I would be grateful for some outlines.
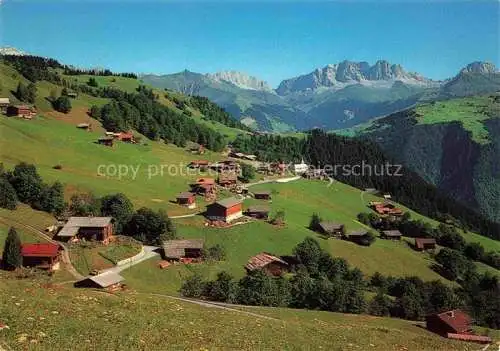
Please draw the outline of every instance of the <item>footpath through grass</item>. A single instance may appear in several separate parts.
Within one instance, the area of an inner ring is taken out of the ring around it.
[[[129,291],[114,295],[86,290],[78,290],[74,288],[7,279],[0,273],[0,299],[5,302],[2,309],[1,322],[10,327],[0,332],[0,346],[7,350],[27,349],[32,350],[194,350],[382,350],[422,350],[462,351],[474,349],[471,344],[451,341],[431,333],[411,322],[394,319],[339,314],[324,312],[266,308],[248,308],[255,316],[236,311],[206,307],[158,296],[135,294]],[[268,315],[275,319],[262,318],[258,315]]]

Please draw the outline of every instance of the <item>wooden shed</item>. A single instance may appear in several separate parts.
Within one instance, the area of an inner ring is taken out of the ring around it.
[[[179,205],[185,206],[191,209],[196,208],[195,195],[194,193],[188,192],[183,192],[179,194],[178,194],[176,198]]]
[[[35,243],[31,244],[23,244],[21,247],[21,252],[23,260],[23,266],[28,267],[34,267],[51,271],[58,270],[59,268],[59,252],[60,246],[54,243]]]
[[[253,218],[260,219],[268,219],[270,211],[270,208],[267,206],[250,206],[246,211],[246,215]]]
[[[238,177],[237,173],[234,171],[222,171],[219,175],[218,180],[218,184],[225,187],[233,185],[237,183]]]
[[[114,138],[112,137],[107,136],[105,137],[100,137],[97,142],[99,144],[111,147],[114,145]]]
[[[8,98],[0,97],[0,112],[2,113],[6,113],[7,111],[7,109],[10,104],[10,99]]]
[[[354,242],[361,245],[364,245],[366,237],[367,237],[368,233],[368,231],[362,230],[360,231],[354,231],[347,234],[347,236],[345,236],[346,239],[352,242]]]
[[[254,196],[255,199],[266,200],[271,200],[271,191],[269,190],[258,190],[253,192]]]
[[[203,253],[204,241],[203,239],[183,239],[179,240],[168,240],[162,243],[163,253],[163,257],[167,260],[179,260],[185,258],[201,258]]]
[[[275,276],[279,276],[288,271],[289,266],[285,261],[278,257],[266,252],[262,252],[255,256],[251,257],[245,266],[245,269],[249,272],[256,270],[262,270],[267,274]]]
[[[381,233],[380,237],[383,239],[398,240],[400,240],[402,236],[401,232],[398,230],[383,230]]]
[[[121,275],[111,272],[107,272],[99,275],[94,276],[90,276],[86,278],[75,283],[74,286],[80,288],[92,288],[103,289],[109,292],[120,290],[122,287],[122,283],[124,279]]]
[[[56,236],[58,240],[67,241],[74,241],[82,239],[93,241],[99,241],[104,243],[108,243],[113,234],[113,217],[70,217],[66,223],[57,234]]]
[[[415,238],[415,249],[419,251],[430,250],[435,249],[436,247],[436,240],[433,238]]]
[[[470,316],[460,309],[456,309],[440,313],[433,314],[426,316],[426,325],[427,329],[442,336],[456,340],[471,341],[482,343],[491,343],[491,338],[484,336],[474,335],[472,328],[472,320]]]
[[[242,200],[234,197],[221,200],[207,206],[206,217],[213,221],[223,221],[228,223],[242,217],[243,216],[242,209]]]
[[[8,116],[13,116],[22,117],[27,119],[31,119],[32,117],[36,115],[36,109],[33,107],[25,105],[11,105],[7,107],[7,111],[6,111]]]
[[[341,237],[345,235],[345,228],[344,224],[337,223],[333,222],[320,222],[319,225],[319,231],[324,234],[329,236],[336,237]]]

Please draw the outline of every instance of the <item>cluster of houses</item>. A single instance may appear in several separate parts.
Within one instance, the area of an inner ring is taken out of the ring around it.
[[[369,237],[369,232],[365,230],[353,231],[346,233],[345,226],[346,225],[338,223],[327,221],[323,221],[319,223],[317,231],[326,236],[330,238],[335,238],[347,240],[359,244],[364,244],[365,241],[368,235]]]
[[[120,141],[130,143],[136,143],[136,141],[134,135],[132,131],[128,131],[126,132],[107,132],[106,131],[105,136],[101,137],[97,140],[97,143],[103,145],[111,147],[113,146],[115,141]],[[85,127],[86,124],[82,124],[82,130],[90,127],[90,123],[86,128]]]
[[[75,242],[80,240],[93,241],[97,241],[105,244],[109,243],[113,236],[113,221],[112,217],[70,217],[66,223],[62,225],[55,226],[55,239],[65,242]],[[41,269],[49,271],[57,271],[60,267],[60,254],[61,248],[59,244],[52,242],[48,243],[35,243],[23,244],[21,247],[21,253],[23,260],[23,266]]]
[[[401,217],[404,213],[402,209],[398,208],[389,202],[370,202],[369,206],[380,216],[389,218],[397,222]],[[432,250],[436,249],[437,244],[435,238],[428,238],[418,237],[414,239],[414,249],[418,251],[425,251]],[[384,239],[393,240],[401,240],[402,234],[399,230],[395,229],[388,230],[380,230],[380,238]],[[390,195],[383,195],[386,199],[390,198]]]
[[[378,214],[382,216],[392,216],[399,217],[403,215],[403,210],[399,208],[398,208],[393,204],[389,202],[370,202],[370,207]]]
[[[34,106],[24,105],[15,105],[11,104],[10,98],[5,98],[1,97],[0,100],[0,112],[10,117],[18,117],[26,119],[32,119],[37,114],[37,110]]]

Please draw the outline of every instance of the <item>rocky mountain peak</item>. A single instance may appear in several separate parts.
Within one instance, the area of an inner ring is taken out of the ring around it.
[[[461,73],[472,73],[489,74],[498,72],[497,68],[496,67],[493,63],[480,61],[476,61],[469,64],[463,68],[460,72]]]
[[[407,73],[402,66],[398,64],[392,64],[385,60],[379,60],[372,66],[367,62],[363,61],[359,62],[345,60],[337,64],[329,64],[323,68],[319,68],[308,74],[285,80],[278,86],[277,93],[283,95],[289,93],[301,91],[314,90],[323,87],[329,88],[334,87],[341,88],[351,84],[369,84],[370,82],[402,80],[406,83],[413,84],[422,84],[429,81],[416,73]]]
[[[1,47],[0,50],[0,55],[13,55],[20,56],[27,55],[26,53],[16,48],[12,47]]]
[[[220,82],[220,81],[227,82],[236,86],[240,88],[252,90],[271,91],[273,90],[268,83],[255,77],[242,72],[236,71],[222,71],[212,74],[206,74],[211,79]]]

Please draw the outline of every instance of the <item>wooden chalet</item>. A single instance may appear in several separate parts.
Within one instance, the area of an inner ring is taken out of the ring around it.
[[[444,337],[457,340],[470,341],[482,343],[491,343],[491,338],[484,336],[474,335],[472,328],[472,321],[471,317],[460,309],[456,309],[454,310],[433,314],[426,316],[426,327],[427,329]]]
[[[251,206],[246,210],[245,214],[250,217],[258,219],[268,219],[270,211],[270,208],[266,206]]]
[[[2,113],[6,113],[9,105],[10,105],[10,99],[8,98],[1,97],[0,100],[0,112]]]
[[[192,160],[188,166],[188,167],[196,169],[207,169],[209,165],[209,161],[205,160],[194,160],[193,162]]]
[[[278,257],[268,253],[262,252],[255,256],[251,257],[245,266],[246,271],[251,272],[256,270],[260,270],[264,271],[267,275],[279,276],[288,271],[289,266],[285,261]]]
[[[328,177],[327,176],[325,170],[321,169],[317,169],[313,168],[314,169],[309,169],[304,173],[301,175],[305,178],[311,180],[323,180]]]
[[[399,216],[403,215],[403,211],[391,203],[387,202],[381,203],[374,202],[376,203],[373,203],[372,208],[380,215],[386,215]]]
[[[319,225],[319,231],[323,234],[334,237],[341,237],[345,235],[345,228],[344,224],[337,223],[333,222],[320,222]]]
[[[270,166],[272,174],[273,173],[275,173],[280,175],[284,175],[287,169],[287,165],[285,163],[281,162],[275,162],[277,163],[272,163]]]
[[[36,109],[33,107],[25,105],[11,105],[7,107],[7,116],[21,117],[26,119],[30,119],[36,115]]]
[[[232,171],[224,171],[220,173],[217,181],[219,185],[226,187],[236,184],[237,184],[238,176],[236,172]]]
[[[230,156],[235,158],[244,159],[252,161],[254,161],[258,158],[257,157],[256,155],[248,154],[237,152],[232,152],[231,151]]]
[[[74,286],[80,288],[91,288],[102,289],[106,291],[111,292],[119,290],[122,288],[122,283],[124,279],[121,275],[111,272],[107,272],[94,276],[90,276],[82,280],[75,283]]]
[[[383,239],[398,240],[400,240],[402,236],[402,233],[398,230],[383,230],[381,233],[380,237]]]
[[[23,244],[21,247],[21,253],[23,261],[23,266],[28,267],[32,267],[54,271],[60,269],[59,256],[59,245],[52,243],[35,243],[33,244]]]
[[[112,137],[107,136],[103,137],[100,137],[97,142],[99,144],[111,147],[114,145],[114,138]]]
[[[240,166],[236,161],[232,160],[226,160],[220,162],[213,166],[215,166],[220,172],[229,171],[227,172],[232,172],[232,171],[237,173],[239,172],[241,167]]]
[[[415,238],[415,249],[419,251],[430,250],[432,250],[436,248],[436,240],[433,238]]]
[[[184,239],[180,240],[168,240],[162,243],[163,255],[164,260],[179,260],[187,258],[190,259],[201,259],[203,254],[204,240],[202,239]]]
[[[70,217],[66,223],[57,234],[58,240],[65,241],[77,241],[82,239],[90,241],[97,241],[105,243],[108,243],[113,235],[113,217]]]
[[[368,231],[362,230],[360,231],[354,231],[347,234],[344,238],[352,242],[354,242],[358,244],[363,245],[367,235],[368,235]]]
[[[130,131],[126,132],[122,132],[116,133],[114,134],[114,138],[120,141],[125,142],[131,143],[135,143],[135,141],[134,134]]]
[[[230,198],[227,198],[208,205],[206,215],[207,218],[213,221],[222,221],[228,223],[240,218],[243,216],[242,209],[242,200],[234,197]]]
[[[203,195],[209,194],[214,192],[215,190],[215,180],[212,178],[198,178],[195,183],[191,184],[192,189],[194,193],[197,193]]]
[[[179,194],[178,194],[176,198],[179,205],[185,206],[191,209],[196,208],[195,195],[194,193],[188,192],[183,192]]]
[[[302,175],[308,171],[309,170],[309,166],[305,163],[303,159],[302,158],[301,163],[298,164],[294,164],[293,167],[294,173],[297,175]]]
[[[253,192],[254,196],[255,199],[266,200],[271,200],[271,191],[269,190],[258,190]]]

